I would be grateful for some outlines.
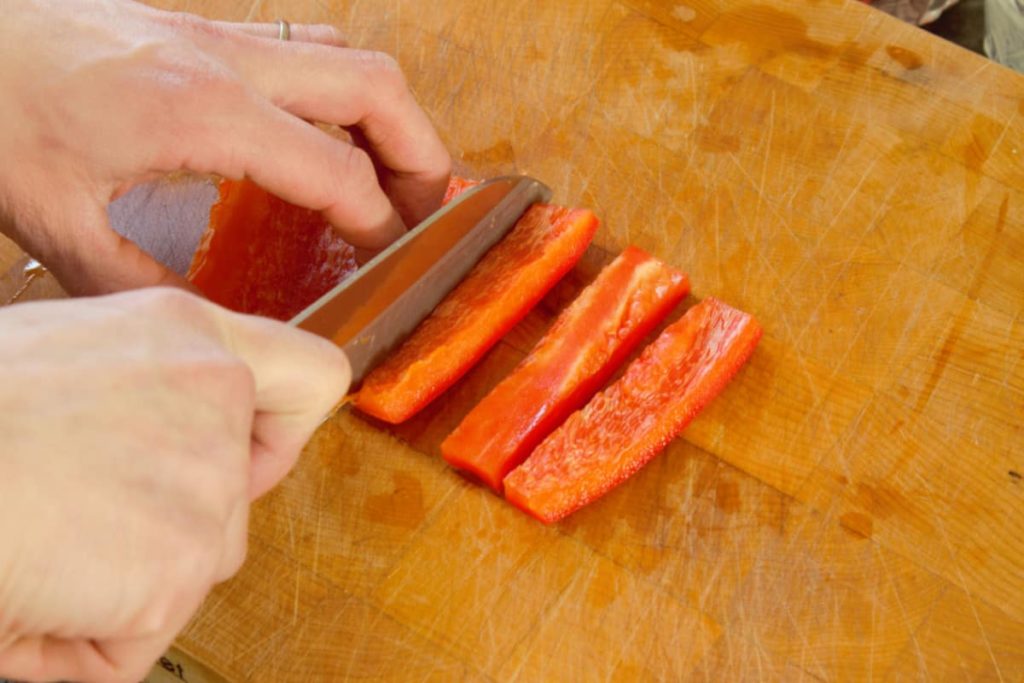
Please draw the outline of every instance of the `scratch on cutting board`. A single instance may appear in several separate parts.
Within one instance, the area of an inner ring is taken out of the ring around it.
[[[768,127],[760,181],[758,189],[758,198],[755,210],[754,222],[756,226],[755,231],[759,232],[761,225],[761,208],[764,201],[766,181],[767,177],[767,169],[771,155],[774,132],[776,104],[776,92],[774,88],[771,91],[771,98],[768,119]]]
[[[959,587],[967,597],[967,601],[986,647],[986,649],[1000,683],[1005,681],[996,658],[988,635],[978,613],[974,598],[967,586],[961,567],[958,555],[951,543],[941,515],[936,515],[936,527],[940,532],[943,544],[949,553],[952,565],[959,580]],[[931,487],[919,472],[913,472],[921,483],[923,492],[930,498],[934,505],[935,499]]]
[[[321,536],[321,532],[324,510],[324,506],[317,506],[317,515],[316,528],[314,534],[314,544],[312,564],[312,570],[315,574],[318,570],[318,564]],[[324,501],[324,491],[326,480],[327,469],[322,467],[321,474],[321,478],[316,499],[318,501]]]
[[[925,674],[924,679],[928,680],[926,659],[923,652],[917,636],[919,631],[930,618],[935,606],[942,598],[948,589],[946,584],[939,592],[930,606],[927,614],[919,622],[916,627],[910,634],[910,642],[908,646],[912,645],[921,671]],[[909,624],[911,619],[902,600],[902,596],[893,578],[885,558],[885,554],[877,544],[872,544],[880,565],[885,573],[886,579],[894,594],[905,624]]]
[[[974,598],[970,590],[966,587],[966,583],[960,567],[959,559],[954,561],[954,567],[960,581],[960,585],[967,597],[969,606],[984,642],[988,654],[998,678],[1001,683],[1005,680],[1003,676],[998,662],[993,650],[990,639],[978,613]]]
[[[996,252],[1000,247],[998,238],[1004,229],[1008,208],[1009,194],[1006,193],[1000,206],[992,241],[966,292],[966,299],[955,316],[954,321],[939,350],[924,387],[914,407],[915,412],[920,413],[934,392],[939,380],[950,360],[954,348],[958,343],[967,324],[968,313],[972,303],[976,302],[978,293]]]
[[[252,22],[258,16],[259,12],[262,8],[263,0],[253,0],[253,1],[244,19],[245,22]]]
[[[845,131],[839,148],[834,155],[828,172],[821,183],[823,188],[829,186],[833,180],[836,170],[840,168],[844,163],[843,155],[852,136],[853,125],[847,125],[844,129]]]
[[[857,183],[851,190],[837,212],[833,216],[832,220],[828,227],[832,228],[858,193],[868,177],[870,177],[875,167],[880,162],[880,157],[875,157],[870,163],[867,168],[863,173]],[[888,207],[888,200],[891,196],[895,188],[893,187],[883,202],[878,205]],[[820,246],[826,236],[828,231],[822,231],[816,246]]]
[[[832,363],[833,371],[829,378],[830,383],[835,379],[846,360],[856,346],[856,342],[865,330],[870,316],[877,308],[880,298],[874,298],[869,314],[859,316],[861,324],[849,341],[842,355]],[[831,293],[840,280],[844,277],[851,267],[851,262],[847,261],[823,290],[827,293]],[[887,207],[888,201],[895,189],[895,184],[884,199],[879,203],[875,213],[871,218],[870,222],[873,226]],[[811,313],[811,318],[816,320],[819,312],[829,299],[828,294],[820,299]],[[799,344],[806,335],[810,333],[812,326],[808,325],[801,332],[795,343]],[[864,231],[855,245],[855,249],[866,239],[868,232]],[[887,292],[892,286],[892,282],[886,290]]]
[[[289,549],[294,552],[296,545],[294,529],[294,517],[290,509],[285,515],[288,525]]]

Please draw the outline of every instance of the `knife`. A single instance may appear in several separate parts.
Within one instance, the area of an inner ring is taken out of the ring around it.
[[[331,340],[345,351],[351,365],[353,386],[420,323],[463,278],[485,253],[509,231],[530,205],[550,199],[551,189],[529,176],[510,176],[492,179],[462,193],[376,256],[356,272],[290,320],[289,324]]]

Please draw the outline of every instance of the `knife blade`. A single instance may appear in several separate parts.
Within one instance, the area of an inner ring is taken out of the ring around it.
[[[349,278],[339,284],[288,322],[293,325],[331,340],[345,351],[351,365],[353,385],[361,380],[376,363],[410,333],[443,299],[491,247],[505,235],[531,204],[549,200],[551,190],[535,179],[525,176],[493,178],[464,192],[376,256]]]

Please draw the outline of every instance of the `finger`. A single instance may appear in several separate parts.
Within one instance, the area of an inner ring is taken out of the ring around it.
[[[345,35],[339,30],[333,26],[325,24],[299,24],[289,23],[290,41],[322,44],[335,47],[347,47],[349,43]],[[261,23],[213,21],[212,24],[219,29],[242,32],[256,37],[275,40],[280,40],[280,26],[277,22]]]
[[[71,680],[82,680],[86,683],[106,683],[111,682],[136,683],[144,679],[160,656],[171,646],[175,638],[197,611],[213,586],[206,584],[177,596],[165,623],[152,633],[129,637],[87,641],[88,645],[95,653],[98,663],[106,662],[116,675],[73,678]]]
[[[416,102],[396,62],[383,53],[346,49],[337,49],[311,44],[236,40],[222,41],[211,47],[266,98],[299,117],[345,126],[359,126],[373,154],[386,170],[384,181],[385,190],[407,225],[415,225],[439,207],[446,187],[451,167],[450,156],[426,114]]]
[[[324,134],[313,126],[277,108],[250,92],[210,92],[210,99],[195,117],[195,136],[174,150],[183,156],[168,163],[204,173],[212,172],[235,178],[246,176],[268,191],[291,203],[322,211],[343,238],[357,248],[381,249],[405,233],[405,225],[378,183],[372,161],[366,153],[347,143]]]
[[[351,371],[346,357],[339,348],[327,340],[272,320],[223,311],[227,327],[226,341],[230,349],[250,366],[256,382],[256,413],[253,425],[250,488],[251,497],[255,499],[270,489],[290,471],[303,447],[324,417],[346,392],[351,380]]]
[[[86,683],[134,683],[144,679],[154,663],[172,643],[175,635],[200,604],[196,600],[183,619],[179,618],[173,626],[156,635],[108,644],[85,639],[68,639],[51,636],[34,636],[21,638],[0,652],[0,671],[16,680],[71,680]]]
[[[165,267],[131,241],[116,233],[111,226],[106,211],[95,201],[84,198],[72,204],[72,209],[61,215],[43,217],[40,225],[20,226],[15,235],[20,246],[47,267],[70,295],[95,295],[150,286],[167,285],[194,291],[193,287],[183,278]],[[56,239],[53,235],[68,235],[63,239]]]
[[[117,676],[112,663],[103,658],[89,641],[77,639],[70,640],[48,636],[32,636],[18,639],[0,652],[0,670],[7,676],[19,680],[65,680],[88,681],[115,680]]]

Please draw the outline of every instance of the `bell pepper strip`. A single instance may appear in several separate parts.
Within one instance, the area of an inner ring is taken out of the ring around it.
[[[406,341],[367,376],[355,399],[355,405],[361,411],[386,422],[397,424],[413,416],[458,380],[504,335],[529,312],[560,278],[575,265],[591,241],[598,225],[596,216],[587,210],[535,204],[526,211],[509,234],[489,251],[462,281],[414,331]]]
[[[644,338],[658,325],[689,291],[688,277],[632,245],[609,264],[559,317],[522,363],[473,408],[440,446],[443,456],[451,465],[471,473],[500,494],[504,477],[524,460],[540,441],[596,392]]]
[[[353,247],[340,238],[319,213],[292,205],[265,191],[249,180],[222,180],[219,186],[220,199],[211,209],[209,225],[194,255],[187,277],[208,299],[235,311],[288,320],[358,269]]]
[[[616,487],[664,449],[715,396],[719,394],[752,353],[762,334],[761,328],[751,316],[710,297],[689,310],[680,320],[672,324],[631,364],[621,378],[572,415],[537,447],[524,463],[510,473],[503,481],[507,500],[544,523],[556,522]]]
[[[449,182],[442,204],[446,204],[454,198],[466,190],[482,183],[482,180],[470,179],[464,178],[457,176],[451,176]]]

